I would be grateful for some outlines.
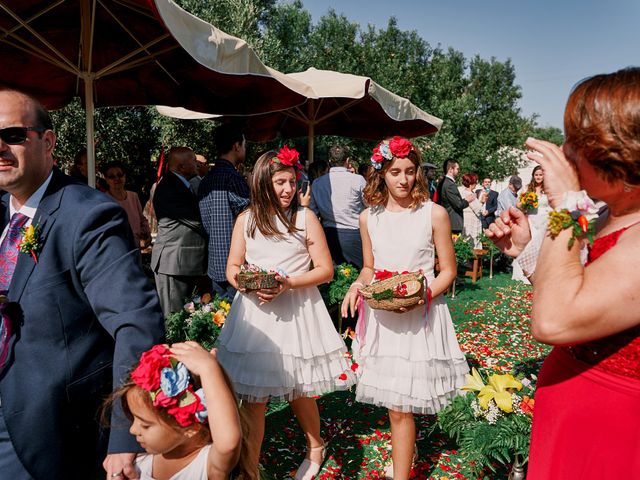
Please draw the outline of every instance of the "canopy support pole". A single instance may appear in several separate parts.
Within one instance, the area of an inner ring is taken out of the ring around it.
[[[314,160],[314,127],[315,123],[314,116],[314,100],[309,98],[308,103],[308,113],[307,118],[309,119],[308,128],[308,146],[307,165],[307,169]]]
[[[94,110],[93,87],[93,75],[88,74],[84,77],[85,95],[85,109],[86,125],[87,145],[87,169],[88,185],[95,188],[96,171],[94,132]]]

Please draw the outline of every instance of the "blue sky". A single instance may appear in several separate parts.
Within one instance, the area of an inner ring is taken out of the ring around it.
[[[572,86],[582,78],[598,73],[609,72],[632,65],[640,65],[640,0],[554,0],[439,0],[302,0],[305,9],[311,13],[314,23],[331,8],[364,27],[369,24],[385,29],[390,16],[395,16],[402,30],[416,30],[431,46],[452,47],[463,52],[468,59],[477,53],[484,58],[496,57],[500,62],[511,58],[516,70],[516,81],[522,88],[521,108],[525,115],[539,114],[539,125],[561,127],[564,105]]]

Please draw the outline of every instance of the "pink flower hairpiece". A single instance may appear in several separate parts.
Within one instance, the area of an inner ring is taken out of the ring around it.
[[[377,170],[381,169],[382,165],[385,160],[393,160],[393,158],[406,158],[414,148],[413,144],[407,139],[399,136],[395,136],[388,140],[384,140],[374,148],[372,157],[371,158],[371,165]]]
[[[186,427],[196,422],[205,423],[209,420],[203,389],[194,390],[189,372],[185,365],[171,357],[171,352],[165,345],[156,345],[149,350],[143,353],[138,365],[131,374],[132,381],[139,387],[148,392],[155,408],[159,409],[164,408],[168,414],[174,417],[180,426]]]
[[[299,152],[293,148],[289,148],[286,144],[278,151],[277,155],[270,160],[270,164],[278,163],[285,166],[289,167],[293,167],[296,171],[296,176],[299,181],[302,169],[302,165],[299,159]]]

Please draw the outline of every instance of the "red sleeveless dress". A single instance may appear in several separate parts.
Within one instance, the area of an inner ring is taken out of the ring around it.
[[[527,480],[599,480],[640,479],[640,325],[607,337],[571,347],[555,347],[540,369],[536,394],[528,473]],[[587,266],[615,244],[626,228],[595,240],[590,252]]]

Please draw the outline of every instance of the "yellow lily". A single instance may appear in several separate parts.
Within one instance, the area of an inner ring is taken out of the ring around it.
[[[227,313],[228,313],[230,309],[230,305],[227,301],[223,300],[220,303],[220,307]]]
[[[482,390],[485,386],[484,382],[478,371],[473,366],[471,375],[467,374],[465,376],[467,383],[460,389],[467,391],[478,391]]]
[[[498,407],[505,412],[509,413],[513,411],[510,389],[522,390],[522,384],[518,381],[510,374],[501,375],[495,374],[489,377],[488,384],[481,389],[478,395],[478,400],[479,404],[482,408],[487,409],[489,401],[493,399]]]

